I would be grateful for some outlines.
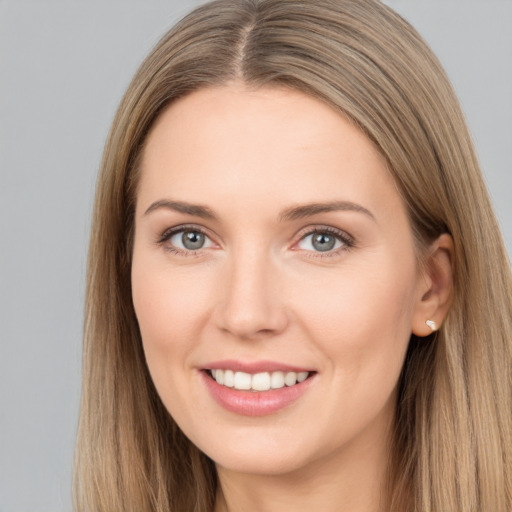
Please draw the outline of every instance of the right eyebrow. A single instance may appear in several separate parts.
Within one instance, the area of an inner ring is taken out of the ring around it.
[[[156,210],[161,209],[166,209],[190,215],[212,220],[216,219],[216,217],[212,210],[206,206],[189,203],[181,201],[175,201],[162,199],[154,202],[150,205],[144,213],[145,216]]]

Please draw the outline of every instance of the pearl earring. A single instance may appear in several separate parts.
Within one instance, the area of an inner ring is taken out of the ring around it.
[[[437,327],[435,321],[431,320],[428,320],[425,322],[427,326],[429,326],[432,331],[432,332],[436,331]]]

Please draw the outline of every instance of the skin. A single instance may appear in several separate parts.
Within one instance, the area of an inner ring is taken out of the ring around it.
[[[424,320],[442,321],[449,303],[451,242],[445,234],[431,246],[426,266],[419,268],[407,214],[382,156],[363,134],[329,106],[299,92],[276,88],[251,90],[236,82],[224,86],[198,91],[172,104],[159,118],[150,132],[143,156],[137,197],[132,274],[133,300],[140,327],[148,367],[163,403],[188,437],[217,464],[220,484],[215,511],[349,510],[353,512],[381,511],[390,431],[395,410],[396,387],[411,332],[423,337],[431,332]],[[310,386],[298,400],[274,414],[256,417],[241,416],[219,406],[206,389],[201,371],[208,362],[227,359],[246,361],[270,360],[315,370]],[[368,211],[340,210],[308,214],[299,218],[283,218],[283,212],[303,204],[348,201]],[[166,230],[184,225],[207,234],[203,248],[191,252],[181,245],[181,233],[162,241]],[[313,229],[336,229],[341,237],[332,251],[318,252],[309,235]],[[215,219],[162,206],[158,201],[178,201],[207,207]]]

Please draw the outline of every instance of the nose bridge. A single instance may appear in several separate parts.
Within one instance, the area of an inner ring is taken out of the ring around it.
[[[240,338],[249,338],[264,334],[275,334],[281,332],[287,324],[286,310],[278,278],[279,274],[276,265],[268,251],[247,247],[233,251],[227,263],[226,276],[219,308],[220,328]]]

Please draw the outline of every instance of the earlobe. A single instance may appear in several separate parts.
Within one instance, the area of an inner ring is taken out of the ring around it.
[[[419,280],[417,299],[412,320],[412,331],[416,336],[423,337],[427,336],[438,330],[445,318],[451,305],[453,286],[453,240],[449,234],[443,234],[431,244],[425,259],[423,273]]]

